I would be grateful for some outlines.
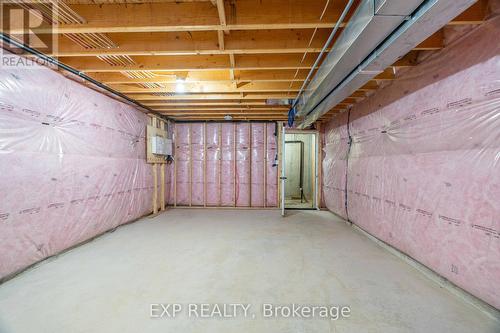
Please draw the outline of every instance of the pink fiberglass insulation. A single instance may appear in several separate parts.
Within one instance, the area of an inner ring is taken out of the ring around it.
[[[236,207],[249,207],[250,205],[251,164],[250,143],[251,130],[249,123],[238,123],[236,126],[236,195]]]
[[[265,175],[266,179],[266,207],[278,207],[278,188],[277,177],[278,173],[277,162],[278,153],[277,148],[277,142],[275,134],[277,127],[275,123],[271,124],[267,123],[266,130],[267,139],[265,143],[266,147],[265,153],[267,157],[266,166],[267,174]]]
[[[251,206],[256,207],[263,207],[265,198],[264,176],[265,170],[264,156],[265,152],[264,146],[264,142],[266,138],[265,133],[265,128],[266,124],[263,123],[259,124],[252,124],[251,129],[251,146],[250,150],[251,166],[250,172],[251,194]]]
[[[47,68],[38,67],[32,68],[3,68],[0,72],[0,180],[2,187],[0,206],[0,277],[4,277],[43,259],[124,223],[138,218],[150,212],[152,204],[152,167],[145,163],[145,131],[148,117],[134,108],[74,82]]]
[[[190,125],[191,129],[191,157],[190,155],[191,163],[191,201],[190,201],[192,205],[199,206],[204,204],[204,157],[204,124],[199,124],[195,123]]]
[[[221,159],[221,206],[232,206],[236,201],[235,190],[235,136],[236,130],[235,132],[236,125],[229,123],[223,123],[221,130],[221,146],[222,150]]]
[[[404,252],[464,289],[496,307],[500,306],[500,45],[496,41],[500,33],[500,17],[489,21],[446,48],[435,56],[407,72],[391,84],[357,105],[351,110],[349,131],[353,141],[349,152],[348,146],[347,115],[343,114],[335,118],[326,127],[325,157],[323,163],[324,200],[327,207],[334,212],[349,219],[363,229]],[[347,177],[347,211],[345,205]]]
[[[175,190],[169,197],[177,196],[177,205],[185,205],[200,206],[275,207],[277,203],[277,170],[273,165],[276,154],[276,138],[274,134],[275,123],[214,123],[179,123],[175,125],[177,175],[173,179],[176,183]]]
[[[207,200],[206,204],[209,206],[219,206],[221,203],[221,188],[219,185],[219,181],[221,181],[220,168],[221,170],[219,161],[221,152],[221,146],[219,133],[221,129],[222,124],[208,123],[206,125],[206,180]]]
[[[189,187],[191,183],[190,167],[191,159],[191,137],[190,124],[175,124],[175,129],[174,136],[175,144],[176,172],[176,182],[175,191],[176,203],[180,205],[189,205]]]

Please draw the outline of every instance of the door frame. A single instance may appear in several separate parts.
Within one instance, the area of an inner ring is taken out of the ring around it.
[[[315,139],[315,145],[314,154],[315,160],[314,173],[315,171],[314,180],[314,209],[319,210],[320,208],[320,201],[319,176],[320,165],[321,161],[319,160],[320,156],[320,146],[319,148],[320,140],[320,135],[321,135],[319,130],[303,130],[286,128],[282,122],[282,127],[280,131],[280,141],[279,145],[281,148],[281,152],[280,156],[281,160],[279,173],[280,175],[281,184],[279,193],[280,197],[279,199],[281,211],[281,215],[285,216],[286,211],[285,202],[286,174],[286,168],[285,163],[286,159],[285,150],[286,138],[286,134],[313,134]]]

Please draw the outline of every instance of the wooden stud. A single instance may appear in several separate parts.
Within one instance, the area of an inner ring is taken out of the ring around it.
[[[153,189],[152,206],[153,214],[157,214],[158,210],[158,186],[157,169],[157,165],[156,163],[152,163],[153,183]],[[156,117],[149,115],[149,124],[154,127],[156,127]]]
[[[316,152],[318,140],[318,134],[313,134],[312,137],[311,143],[315,149],[311,149],[311,157],[312,165],[310,175],[311,173],[311,180],[312,184],[311,189],[314,189],[313,196],[310,197],[313,199],[313,202],[317,202],[318,196],[318,189],[316,185],[316,175],[317,159]],[[314,197],[313,198],[315,192],[316,196]]]
[[[207,123],[205,122],[203,123],[204,139],[204,149],[203,168],[203,179],[204,203],[204,207],[208,206],[207,205],[207,187],[206,170],[207,150],[207,137],[206,133]]]
[[[154,213],[165,210],[166,202],[165,204],[166,192],[165,179],[166,161],[161,156],[154,156],[150,151],[149,142],[146,151],[147,149],[147,162],[152,165],[153,181],[154,183],[152,209]],[[163,136],[166,134],[165,122],[160,118],[152,114],[148,114],[149,119],[148,120],[147,134],[148,138],[153,134]],[[158,169],[160,173],[158,176]],[[159,164],[161,168],[158,168]]]
[[[174,146],[174,207],[178,206],[177,205],[177,150],[176,146],[177,136],[177,128],[175,122],[174,125],[174,131],[173,142],[175,143]]]
[[[155,162],[152,166],[153,170],[153,187],[154,185],[153,194],[153,213],[156,214],[158,213],[158,188],[157,165]]]
[[[236,123],[233,123],[233,178],[233,194],[234,206],[235,208],[237,203],[236,200],[236,183],[237,179],[236,172],[236,158],[237,160],[236,151]]]
[[[155,215],[158,211],[158,202],[157,204],[158,196],[158,184],[157,167],[157,163],[153,164],[153,180],[154,186],[153,205],[153,212]],[[152,117],[152,126],[155,127],[156,127],[157,121],[156,117]]]
[[[278,192],[278,207],[281,208],[281,196],[283,195],[281,189],[281,179],[280,181],[282,164],[283,163],[282,158],[282,140],[285,138],[282,138],[282,132],[283,122],[279,121],[277,122],[278,138],[277,148],[278,150],[278,170],[277,174],[278,188],[277,194]]]
[[[317,146],[318,152],[318,162],[317,160],[318,166],[318,207],[321,208],[322,202],[322,197],[323,193],[322,188],[323,187],[322,183],[323,181],[322,176],[322,162],[323,158],[322,141],[323,136],[322,135],[322,123],[318,122],[316,127],[318,131],[318,138],[317,142],[318,148]]]
[[[190,122],[189,127],[188,145],[189,147],[189,205],[191,208],[192,204],[192,157],[193,157],[192,154],[192,125]]]
[[[160,182],[161,180],[160,189],[160,210],[163,211],[165,210],[165,163],[161,163],[160,166]],[[160,123],[160,128],[164,130],[165,128],[165,124],[163,120],[160,120],[159,125]]]
[[[222,204],[222,193],[221,195],[222,188],[221,184],[222,174],[222,169],[221,171],[222,165],[222,123],[219,123],[218,132],[218,145],[219,149],[218,156],[218,170],[219,168],[218,177],[219,198],[218,201],[220,207]]]
[[[264,152],[263,181],[263,207],[267,207],[267,173],[268,161],[267,156],[268,152],[267,141],[267,134],[268,128],[267,130],[268,124],[264,122]]]
[[[252,207],[252,139],[253,141],[252,134],[252,123],[250,122],[248,127],[249,129],[249,176],[249,206]]]

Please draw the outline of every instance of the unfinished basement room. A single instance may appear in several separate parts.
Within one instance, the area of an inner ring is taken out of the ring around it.
[[[500,0],[0,0],[0,333],[265,333],[500,333]]]

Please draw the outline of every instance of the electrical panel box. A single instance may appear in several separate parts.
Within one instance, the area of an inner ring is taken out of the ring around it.
[[[164,145],[164,138],[159,136],[154,136],[152,137],[151,138],[151,151],[153,154],[160,155],[165,155],[164,150],[165,150]]]
[[[159,136],[154,136],[152,137],[151,138],[151,152],[156,155],[161,155],[165,156],[172,155],[172,143],[171,139],[166,138]]]
[[[147,128],[147,140],[146,144],[147,160],[148,163],[167,163],[167,156],[172,155],[173,148],[172,147],[172,140],[167,137],[167,131],[163,129],[158,128],[148,125]]]

